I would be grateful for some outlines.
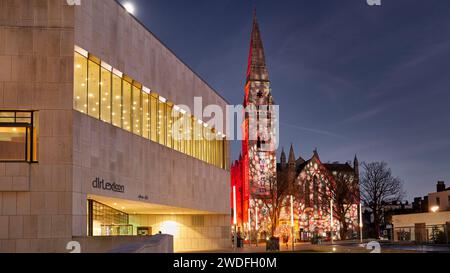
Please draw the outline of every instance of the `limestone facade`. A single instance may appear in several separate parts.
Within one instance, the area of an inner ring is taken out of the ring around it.
[[[225,108],[226,103],[215,91],[179,59],[150,32],[113,0],[81,0],[81,6],[69,6],[66,0],[22,0],[12,1],[0,0],[0,110],[29,110],[38,111],[39,137],[38,163],[0,163],[0,252],[68,252],[65,245],[73,239],[87,237],[87,221],[86,198],[92,194],[126,200],[137,201],[207,212],[205,224],[199,235],[191,236],[182,231],[184,241],[175,242],[176,250],[228,247],[228,234],[224,232],[229,226],[229,172],[175,151],[73,110],[74,45],[82,47],[175,103],[193,107],[194,97],[203,97],[203,104],[217,104]],[[124,185],[125,193],[115,193],[94,189],[91,182],[98,177]],[[152,218],[150,210],[147,216],[133,216],[140,221]],[[141,200],[139,196],[148,196],[148,200]],[[179,216],[180,221],[189,216]]]

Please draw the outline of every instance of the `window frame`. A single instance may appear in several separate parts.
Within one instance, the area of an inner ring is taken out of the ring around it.
[[[0,159],[0,163],[38,163],[38,158],[34,159],[34,152],[36,148],[34,144],[35,124],[36,119],[35,116],[36,111],[13,110],[7,111],[9,110],[0,110],[0,113],[14,113],[14,117],[4,117],[0,116],[0,127],[9,128],[25,128],[25,152],[23,160],[4,160]],[[31,117],[18,117],[17,114],[20,113],[29,113]],[[30,123],[22,122],[17,122],[18,119],[30,119]],[[14,122],[2,122],[2,119],[14,119]]]

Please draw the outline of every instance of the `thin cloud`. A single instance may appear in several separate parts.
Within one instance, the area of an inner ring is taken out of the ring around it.
[[[346,119],[342,122],[344,124],[360,122],[374,117],[376,116],[383,111],[384,107],[375,107],[377,108],[370,109],[363,112],[358,113]]]
[[[347,137],[328,131],[311,128],[304,127],[293,124],[286,123],[280,122],[280,125],[284,126],[301,130],[317,134],[334,137],[344,139],[348,138]]]

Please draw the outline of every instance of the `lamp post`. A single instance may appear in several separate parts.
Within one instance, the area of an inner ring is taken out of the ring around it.
[[[237,219],[236,196],[236,186],[233,186],[233,214],[234,232],[234,242],[233,246],[236,250],[238,246],[237,239]]]
[[[334,206],[333,201],[331,198],[330,205],[330,209],[331,213],[330,214],[330,219],[331,227],[330,225],[331,235],[331,244],[334,244],[333,225],[333,208]]]
[[[251,246],[252,235],[251,232],[252,234],[251,219],[251,210],[249,207],[248,212],[248,229],[249,237],[248,235],[249,239],[249,246]]]
[[[362,245],[363,242],[363,221],[362,214],[363,216],[362,211],[362,204],[360,201],[359,210],[359,215],[360,223],[359,221],[360,233],[360,241]]]
[[[256,204],[255,209],[255,222],[256,226],[255,224],[256,240],[256,246],[258,246],[259,229],[258,224],[258,208]]]
[[[293,195],[290,196],[291,210],[291,226],[292,242],[292,251],[295,251],[295,243],[294,226],[294,214],[293,199]]]

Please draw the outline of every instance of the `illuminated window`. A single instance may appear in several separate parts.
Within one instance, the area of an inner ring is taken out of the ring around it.
[[[122,128],[126,130],[131,132],[132,131],[131,126],[132,126],[131,119],[131,98],[132,94],[131,85],[128,81],[123,81],[123,98],[122,103],[123,101],[122,110]]]
[[[151,140],[158,143],[158,100],[157,96],[153,93],[150,94],[150,99],[151,125]]]
[[[9,162],[9,161],[16,162],[37,162],[38,146],[38,128],[36,120],[37,118],[37,113],[20,111],[16,112],[12,112],[0,111],[0,161]]]
[[[87,113],[87,69],[88,71],[87,64],[87,58],[75,52],[75,56],[74,63],[75,64],[74,71],[74,108],[79,111],[83,113]]]
[[[166,113],[166,104],[164,100],[160,98],[158,101],[158,125],[157,123],[158,129],[157,127],[158,133],[158,140],[160,144],[165,145],[166,145],[166,133],[167,125],[166,120],[167,122]]]
[[[184,138],[183,133],[184,129],[183,122],[183,116],[179,111],[173,110],[172,111],[173,121],[172,128],[173,148],[174,149],[178,151],[181,151],[181,142],[182,142]]]
[[[221,141],[220,139],[216,139],[215,143],[216,147],[216,166],[220,168],[222,168],[221,156],[220,156],[222,152],[221,151]]]
[[[100,66],[90,59],[88,62],[88,112],[90,116],[99,119],[100,113]]]
[[[132,122],[133,130],[132,130],[134,134],[142,136],[142,116],[143,110],[141,100],[141,92],[140,88],[134,85],[132,87],[132,109]]]
[[[173,103],[155,93],[148,94],[149,89],[142,86],[129,77],[79,48],[77,48],[74,57],[74,109],[80,112],[149,139],[220,168],[228,168],[226,161],[228,157],[227,152],[227,142],[223,139],[214,139],[216,131],[206,126],[195,117],[177,108],[180,116],[172,116]],[[12,135],[11,130],[16,130],[17,136],[24,133],[26,137],[22,150],[16,150],[23,155],[24,149],[28,161],[37,160],[38,141],[37,136],[36,118],[32,126],[26,127],[25,132],[22,126],[15,126],[10,129],[7,125],[2,136],[6,139],[8,134]],[[5,122],[9,119],[13,123],[21,120],[20,116],[3,117],[1,122]],[[182,125],[175,129],[173,125],[177,120]],[[175,132],[181,137],[175,139]],[[14,140],[20,140],[19,136]]]
[[[208,127],[204,127],[204,143],[203,160],[208,163],[210,163],[210,145],[209,147],[210,140],[209,142],[210,136],[210,130]]]
[[[104,68],[101,68],[101,80],[100,84],[101,88],[101,108],[100,106],[101,112],[101,118],[104,122],[111,123],[111,85],[112,81],[111,76],[112,73],[108,70]]]
[[[166,121],[167,126],[166,130],[167,134],[166,143],[167,147],[172,148],[173,148],[173,131],[172,133],[173,127],[173,117],[172,115],[173,107],[172,105],[167,103],[166,106]]]
[[[191,156],[193,156],[193,120],[191,116],[186,115],[184,116],[185,126],[185,137],[182,144],[183,146],[183,151],[187,154]]]
[[[112,80],[113,84],[112,95],[112,124],[117,127],[122,127],[122,81],[120,77],[114,74],[113,75]]]
[[[150,99],[149,94],[145,93],[142,94],[142,99],[143,107],[142,105],[143,111],[142,120],[143,126],[142,124],[143,132],[143,137],[148,138],[146,139],[151,139],[151,128],[150,105]]]
[[[202,160],[202,153],[203,135],[202,137],[203,129],[203,125],[196,121],[195,124],[195,136],[194,134],[195,140],[195,157],[200,160]]]
[[[211,157],[210,160],[210,164],[216,165],[216,149],[215,136],[216,138],[215,130],[212,130],[211,133],[211,138],[209,142],[210,148]]]
[[[133,236],[133,226],[129,224],[129,215],[123,212],[108,206],[100,203],[93,200],[88,200],[87,209],[88,207],[88,236]]]

